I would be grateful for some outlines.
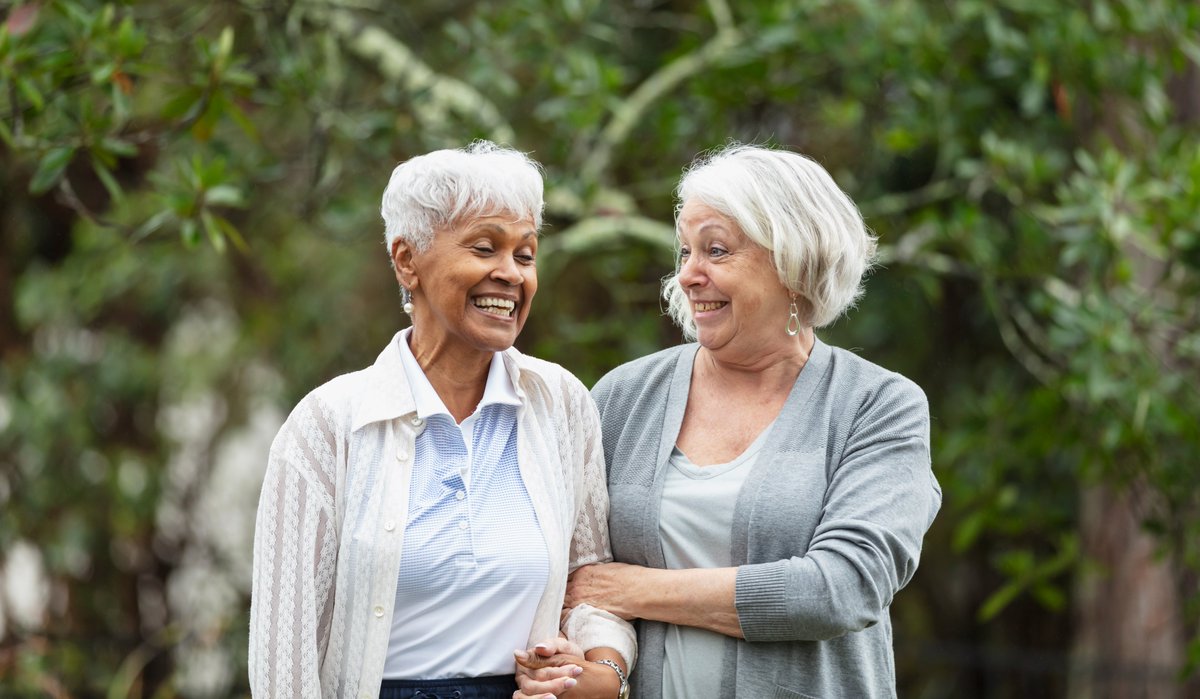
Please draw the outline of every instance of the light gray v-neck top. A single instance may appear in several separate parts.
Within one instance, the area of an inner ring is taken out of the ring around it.
[[[672,451],[665,479],[661,508],[660,533],[665,561],[668,568],[718,568],[730,566],[730,538],[737,497],[769,431],[769,426],[738,456],[726,463],[698,466],[677,448]],[[719,633],[696,627],[669,625],[666,630],[662,693],[663,699],[719,699],[725,637]]]
[[[923,392],[911,381],[818,339],[736,500],[730,536],[730,563],[738,568],[735,602],[744,639],[725,638],[719,697],[794,699],[833,697],[894,697],[896,692],[889,607],[895,594],[910,581],[918,565],[922,539],[941,505],[941,492],[930,466],[928,406]],[[619,367],[600,380],[592,392],[601,416],[610,498],[610,529],[615,560],[643,566],[668,567],[659,535],[663,493],[671,453],[680,430],[698,344],[670,348]],[[652,699],[662,692],[666,624],[644,620],[638,623],[639,661],[631,679],[634,698]]]

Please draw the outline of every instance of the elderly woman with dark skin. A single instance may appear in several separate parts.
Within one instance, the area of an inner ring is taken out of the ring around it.
[[[696,343],[673,348],[618,367],[592,390],[601,414],[611,505],[610,524],[616,563],[587,566],[572,574],[565,605],[594,605],[637,622],[641,660],[632,680],[633,697],[679,699],[746,697],[894,697],[896,693],[889,606],[917,569],[922,540],[940,506],[941,492],[930,468],[928,405],[923,393],[912,381],[820,340],[813,331],[832,322],[855,302],[876,247],[856,207],[817,163],[791,152],[738,145],[698,161],[685,175],[679,188],[677,273],[663,287],[673,317]],[[577,649],[563,641],[542,652],[533,664],[551,666],[519,674],[526,692],[552,682]]]
[[[334,379],[309,394],[292,412],[272,446],[256,524],[249,662],[254,697],[325,697],[399,699],[509,699],[516,691],[514,649],[558,637],[567,574],[581,565],[611,560],[607,526],[608,506],[598,414],[585,388],[563,368],[519,353],[512,347],[529,314],[537,288],[536,257],[544,189],[537,164],[518,152],[481,142],[463,150],[444,150],[417,157],[395,167],[381,204],[388,249],[413,327],[397,333],[371,367]],[[584,606],[561,618],[567,636],[588,652],[560,674],[556,686],[584,697],[616,697],[635,652],[632,627],[607,612]]]

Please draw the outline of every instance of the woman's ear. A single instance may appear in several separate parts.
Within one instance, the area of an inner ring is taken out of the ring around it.
[[[418,285],[418,277],[414,264],[415,251],[410,242],[398,237],[392,244],[391,255],[397,281],[404,287],[411,291]]]

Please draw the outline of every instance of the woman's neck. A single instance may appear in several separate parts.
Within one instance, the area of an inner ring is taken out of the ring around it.
[[[698,374],[731,390],[747,390],[768,392],[779,391],[788,392],[808,361],[815,343],[815,336],[810,328],[804,328],[799,335],[766,347],[757,347],[751,352],[734,352],[727,347],[714,351],[701,346],[696,358]]]
[[[456,422],[460,423],[474,412],[483,396],[493,353],[480,351],[476,349],[457,347],[449,343],[436,343],[424,340],[414,329],[409,338],[409,345],[414,357],[431,385]]]

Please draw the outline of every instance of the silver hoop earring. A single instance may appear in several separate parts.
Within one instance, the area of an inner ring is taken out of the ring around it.
[[[402,309],[407,314],[411,316],[414,309],[412,302],[412,296],[410,291],[408,288],[401,286],[401,296],[403,303]]]
[[[793,294],[790,304],[789,311],[789,316],[786,327],[786,331],[789,336],[797,336],[801,329],[801,322],[798,313],[798,309],[795,297]]]

